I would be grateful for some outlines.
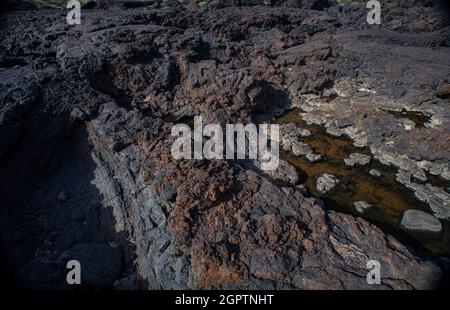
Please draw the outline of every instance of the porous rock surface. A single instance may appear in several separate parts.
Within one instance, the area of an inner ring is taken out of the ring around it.
[[[24,234],[11,235],[12,226],[2,225],[2,251],[18,251],[22,260],[33,265],[21,277],[21,281],[37,284],[35,279],[61,278],[48,272],[39,273],[39,268],[53,270],[64,263],[62,253],[80,243],[108,243],[108,236],[74,235],[66,244],[55,239],[78,230],[59,227],[54,208],[43,215],[41,206],[49,203],[23,182],[36,179],[54,160],[64,167],[72,167],[67,154],[50,157],[71,135],[85,130],[89,157],[83,165],[101,197],[100,204],[81,203],[87,212],[59,222],[80,224],[88,214],[103,206],[112,210],[116,232],[126,235],[133,245],[135,273],[151,289],[210,288],[257,289],[345,289],[360,288],[417,289],[438,287],[442,280],[441,269],[375,226],[360,218],[328,210],[319,199],[305,196],[301,189],[290,184],[279,184],[249,163],[230,160],[173,160],[169,150],[173,140],[170,134],[173,123],[188,123],[194,115],[202,115],[205,121],[223,124],[267,121],[295,104],[304,106],[306,119],[337,128],[362,145],[373,143],[381,153],[399,149],[413,160],[448,160],[448,107],[432,88],[449,82],[448,11],[419,2],[419,13],[412,6],[390,4],[385,8],[393,18],[378,28],[367,27],[364,7],[338,9],[327,1],[287,1],[271,7],[255,6],[251,3],[230,1],[201,8],[132,8],[84,9],[81,26],[68,26],[61,11],[7,11],[1,16],[0,81],[0,140],[2,204],[2,224],[15,215],[35,225],[22,227],[24,221],[16,220]],[[432,127],[402,131],[394,118],[380,108],[388,105],[406,105],[432,114]],[[366,265],[369,260],[379,260],[382,267],[382,285],[375,287],[366,283]],[[20,193],[32,193],[36,198],[35,208],[23,213],[29,204],[18,205]],[[328,89],[340,95],[328,103],[313,99]],[[21,248],[32,230],[55,233],[45,234]],[[355,90],[362,83],[380,95]],[[81,182],[77,174],[67,174],[73,185]],[[67,204],[74,209],[73,194],[69,193]],[[406,64],[410,71],[399,74],[400,67]],[[393,142],[386,145],[383,137],[391,137]],[[385,65],[386,61],[393,62],[389,72]],[[58,245],[41,248],[48,243]]]
[[[344,159],[345,164],[348,166],[352,167],[355,165],[367,165],[370,161],[370,156],[363,154],[358,153],[354,153],[349,155],[349,157]]]
[[[362,213],[363,213],[369,210],[372,206],[371,204],[365,201],[357,201],[353,204],[357,212]]]
[[[340,180],[336,176],[326,173],[325,173],[318,176],[316,181],[316,185],[317,191],[321,194],[325,194],[334,189],[340,182]]]

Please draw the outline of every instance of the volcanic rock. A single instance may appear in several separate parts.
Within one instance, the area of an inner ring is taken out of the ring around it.
[[[356,201],[355,203],[354,201],[354,206],[357,212],[362,214],[364,213],[371,208],[372,208],[372,205],[365,201]]]
[[[339,179],[335,176],[330,174],[325,173],[325,174],[320,175],[317,177],[316,184],[317,191],[322,194],[326,194],[328,192],[332,190],[340,183]]]
[[[375,169],[371,169],[369,172],[369,174],[375,177],[379,177],[381,176],[381,172],[379,170]]]
[[[412,232],[432,233],[436,234],[441,233],[442,229],[442,224],[438,219],[431,215],[422,211],[416,210],[408,210],[403,213],[401,222],[401,226],[404,230]]]
[[[296,185],[299,181],[299,176],[294,166],[293,166],[284,160],[280,160],[277,169],[269,172],[270,174],[274,179],[283,181],[288,183],[292,185]]]
[[[403,179],[405,186],[414,187],[417,195],[446,215],[447,196],[434,186],[415,182],[427,181],[427,170],[449,176],[443,166],[449,161],[447,101],[437,96],[434,87],[449,77],[448,13],[420,2],[415,7],[391,2],[384,7],[386,16],[393,17],[374,29],[362,22],[367,12],[364,5],[353,4],[351,9],[337,10],[331,1],[297,1],[294,8],[284,1],[265,6],[229,2],[193,9],[180,6],[163,8],[103,7],[83,10],[82,24],[72,27],[66,24],[65,16],[51,10],[1,12],[0,53],[0,177],[2,252],[8,253],[6,264],[29,287],[65,288],[65,254],[81,260],[82,283],[103,287],[134,286],[121,276],[122,267],[143,280],[150,289],[371,289],[366,280],[368,260],[378,259],[383,267],[381,289],[422,289],[439,287],[443,275],[440,266],[362,218],[330,210],[329,204],[307,194],[297,183],[293,168],[283,163],[274,177],[259,170],[256,164],[245,160],[174,160],[169,151],[174,140],[170,133],[175,123],[191,124],[194,117],[201,114],[206,122],[221,124],[268,122],[294,106],[301,107],[304,120],[352,138],[356,146],[368,146],[377,158],[408,173]],[[313,149],[302,140],[309,132],[295,129],[292,134],[280,136],[283,149],[302,156],[314,155]],[[417,110],[430,116],[429,127],[405,129],[404,124],[385,110]],[[330,173],[319,176],[318,191],[330,193],[341,181]],[[53,207],[61,182],[70,196],[64,209]],[[80,138],[82,149],[70,149],[72,137]],[[121,241],[116,249],[106,244],[116,237]]]
[[[349,157],[344,159],[345,164],[348,166],[352,167],[355,165],[367,165],[370,161],[370,156],[364,154],[356,153],[351,153]]]

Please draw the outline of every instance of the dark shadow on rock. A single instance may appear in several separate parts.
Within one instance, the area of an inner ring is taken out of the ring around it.
[[[63,289],[94,288],[113,288],[114,282],[124,275],[134,275],[134,246],[129,242],[125,233],[117,233],[114,228],[114,221],[111,210],[102,206],[103,198],[93,184],[95,165],[90,155],[90,147],[87,142],[87,135],[83,126],[71,129],[59,139],[54,136],[54,145],[46,143],[37,143],[32,155],[27,147],[29,141],[33,139],[42,142],[46,142],[38,132],[27,132],[22,142],[9,157],[7,163],[1,166],[1,195],[5,204],[0,208],[2,275],[2,288]],[[66,275],[69,270],[66,266],[68,260],[82,258],[81,286],[69,286],[66,282]],[[46,158],[43,162],[26,162],[37,157]],[[27,166],[26,170],[19,173],[13,173],[22,165]],[[47,126],[57,128],[52,121],[48,121]],[[7,190],[6,183],[15,185]]]
[[[278,88],[266,81],[258,80],[253,89],[249,91],[249,95],[252,108],[252,122],[256,124],[266,123],[270,123],[274,117],[280,116],[288,110],[291,106],[291,100],[287,92]]]

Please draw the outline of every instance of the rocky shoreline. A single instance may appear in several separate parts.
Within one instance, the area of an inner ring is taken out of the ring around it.
[[[64,275],[66,259],[80,253],[104,256],[103,267],[89,266],[92,274],[86,287],[169,289],[421,289],[444,287],[447,283],[449,199],[450,119],[447,92],[450,83],[449,10],[439,1],[418,1],[414,4],[386,4],[386,23],[371,28],[364,22],[365,6],[353,4],[340,7],[326,1],[286,1],[269,6],[224,1],[200,7],[125,7],[117,5],[84,9],[82,25],[67,26],[64,12],[56,10],[8,10],[0,16],[0,165],[2,256],[18,286],[37,288],[67,288]],[[294,115],[282,122],[281,147],[288,155],[273,174],[258,170],[258,163],[250,160],[173,160],[170,153],[172,125],[191,122],[195,115],[202,115],[205,123],[269,123],[296,108]],[[335,186],[349,192],[357,185],[334,172],[316,170],[340,165],[336,172],[364,171],[357,180],[390,178],[389,182],[415,194],[405,201],[417,200],[417,206],[427,215],[407,213],[401,225],[399,215],[407,210],[386,211],[387,220],[414,231],[414,218],[422,220],[420,230],[441,231],[438,255],[431,255],[419,245],[401,241],[376,221],[362,215],[385,210],[359,191],[361,198],[347,203],[356,213],[334,210],[326,196]],[[380,261],[382,284],[374,288],[366,282],[367,260]],[[312,192],[308,184],[315,184],[319,193]],[[334,137],[350,139],[352,146]],[[305,176],[300,167],[311,170]],[[99,264],[89,258],[85,264]]]

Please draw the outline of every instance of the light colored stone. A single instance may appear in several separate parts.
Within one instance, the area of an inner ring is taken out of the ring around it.
[[[407,171],[399,170],[396,176],[396,180],[407,188],[413,191],[416,198],[419,200],[428,204],[433,212],[434,216],[443,219],[450,218],[450,195],[446,191],[441,188],[432,185],[428,183],[424,185],[424,184],[417,183],[412,181],[411,176]]]
[[[366,165],[370,162],[371,158],[370,156],[364,154],[358,153],[354,153],[349,155],[349,157],[344,159],[345,164],[348,166],[352,167],[355,165]]]
[[[401,224],[401,228],[406,231],[414,232],[431,233],[440,233],[442,230],[442,225],[439,219],[429,214],[419,210],[408,210],[403,213]]]
[[[312,163],[318,162],[318,161],[322,160],[322,155],[313,153],[309,153],[311,154],[307,154],[306,157],[308,160],[309,161]]]
[[[380,171],[376,169],[371,169],[369,172],[369,174],[375,177],[381,177],[381,171]]]
[[[330,135],[331,135],[335,137],[340,137],[344,134],[343,133],[341,129],[336,127],[337,126],[330,126],[326,128],[326,132]]]
[[[336,187],[339,183],[339,180],[335,175],[325,173],[320,175],[317,179],[316,184],[317,191],[322,194],[324,194],[330,191]]]
[[[292,151],[294,155],[299,156],[305,155],[313,153],[313,151],[309,145],[303,142],[298,141],[292,144]]]
[[[416,179],[425,182],[427,179],[426,175],[424,171],[420,166],[420,162],[417,163],[413,160],[409,158],[405,155],[399,155],[395,153],[387,152],[381,148],[372,145],[370,148],[373,155],[377,159],[382,163],[386,165],[392,165],[397,167],[409,173]]]
[[[365,201],[357,201],[353,204],[357,212],[362,214],[364,213],[371,208],[372,208],[372,205]]]

